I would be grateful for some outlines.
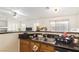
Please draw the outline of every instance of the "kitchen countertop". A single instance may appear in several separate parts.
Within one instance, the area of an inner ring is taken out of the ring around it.
[[[53,35],[61,35],[65,32],[58,32],[46,31],[38,31],[40,32],[34,31],[25,31],[25,33],[30,34],[40,34]],[[79,32],[67,32],[67,35],[73,35],[77,38],[79,39]]]
[[[63,32],[59,32],[47,31],[38,31],[40,32],[34,31],[10,31],[8,32],[1,32],[0,34],[4,34],[13,33],[19,33],[20,32],[32,34],[37,33],[42,33],[46,34],[59,33],[65,33]],[[79,32],[66,32],[69,34],[79,34]]]
[[[20,32],[24,33],[24,31],[15,31],[13,32],[0,32],[0,34],[4,34],[15,33],[22,33]]]
[[[49,33],[63,33],[65,32],[60,32],[48,31],[25,31],[28,33],[46,33],[44,32]],[[79,34],[79,32],[66,32],[69,34]]]

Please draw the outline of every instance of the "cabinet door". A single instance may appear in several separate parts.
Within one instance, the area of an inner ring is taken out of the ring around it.
[[[29,52],[29,41],[27,40],[20,40],[20,51],[23,52]]]
[[[43,52],[54,52],[55,50],[53,46],[46,44],[41,43],[40,51]]]
[[[33,52],[38,52],[40,48],[40,43],[31,41],[30,44],[30,51]]]

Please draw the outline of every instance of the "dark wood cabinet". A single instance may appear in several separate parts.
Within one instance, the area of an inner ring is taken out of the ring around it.
[[[40,51],[43,52],[54,52],[55,50],[56,49],[52,46],[47,44],[41,43]]]
[[[20,40],[20,51],[23,52],[29,52],[30,46],[30,42],[27,40]]]
[[[40,49],[40,43],[32,41],[30,41],[30,51],[34,51],[34,49],[35,49],[37,53]]]
[[[52,46],[48,44],[45,44],[41,42],[38,42],[30,40],[22,40],[21,38],[20,43],[20,51],[23,52],[54,52],[55,50],[56,49]]]

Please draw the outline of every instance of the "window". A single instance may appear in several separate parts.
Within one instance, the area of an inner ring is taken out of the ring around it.
[[[62,32],[68,32],[69,30],[69,20],[55,20],[50,22],[51,26],[51,31]]]
[[[5,32],[7,32],[7,20],[0,20],[0,33]]]

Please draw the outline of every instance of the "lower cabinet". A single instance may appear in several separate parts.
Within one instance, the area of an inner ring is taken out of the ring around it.
[[[55,50],[55,48],[53,46],[46,44],[41,43],[40,51],[43,52],[54,52]]]
[[[33,52],[39,52],[40,50],[40,43],[32,41],[30,41],[30,51]]]
[[[29,51],[30,48],[30,44],[29,46],[30,42],[27,40],[20,40],[20,52],[29,52],[30,50]]]
[[[21,38],[20,43],[20,51],[23,52],[54,52],[55,50],[55,49],[52,45],[41,43],[43,42],[38,42],[30,40],[22,40]]]

